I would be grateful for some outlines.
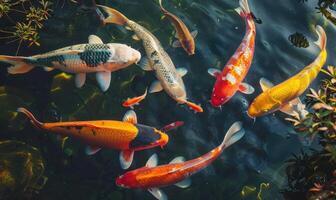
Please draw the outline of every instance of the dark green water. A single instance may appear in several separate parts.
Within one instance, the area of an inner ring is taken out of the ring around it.
[[[257,119],[255,123],[246,114],[248,105],[261,91],[258,82],[261,77],[265,77],[275,83],[279,83],[298,72],[315,58],[319,51],[312,42],[317,37],[311,29],[315,23],[325,26],[328,37],[328,65],[335,64],[335,26],[323,18],[315,9],[316,1],[311,0],[303,4],[293,0],[272,1],[268,0],[249,0],[251,9],[263,24],[256,24],[257,32],[255,55],[250,71],[245,80],[256,88],[256,92],[251,95],[237,94],[219,110],[212,108],[209,101],[215,79],[207,74],[207,68],[214,67],[221,69],[241,42],[245,32],[245,22],[232,10],[238,6],[238,1],[218,0],[206,1],[202,0],[164,1],[165,8],[179,16],[191,30],[197,29],[199,33],[196,40],[196,55],[190,57],[181,49],[174,49],[169,45],[173,38],[173,28],[169,22],[161,19],[162,15],[156,2],[149,0],[116,0],[114,1],[97,1],[101,4],[113,7],[125,14],[129,18],[138,22],[147,28],[159,39],[177,67],[185,67],[190,72],[184,77],[189,99],[202,104],[205,113],[195,114],[187,108],[179,105],[164,93],[151,94],[135,109],[139,122],[157,127],[161,127],[173,121],[180,120],[185,121],[185,125],[170,134],[170,143],[162,150],[158,148],[136,153],[131,169],[139,168],[145,164],[150,155],[156,152],[159,156],[159,164],[165,164],[177,156],[183,156],[190,160],[211,150],[221,142],[226,131],[234,121],[243,121],[246,134],[242,140],[225,151],[220,158],[203,171],[193,176],[191,188],[183,189],[174,186],[163,188],[170,199],[207,199],[211,200],[228,199],[241,199],[239,193],[244,185],[259,186],[261,182],[270,183],[270,188],[264,192],[265,199],[282,199],[280,192],[286,181],[284,174],[284,161],[304,147],[297,136],[293,134],[292,126],[284,120],[286,116],[279,112]],[[100,92],[93,74],[82,89],[75,88],[73,80],[51,81],[60,71],[48,72],[38,69],[27,74],[14,76],[7,74],[5,66],[1,68],[0,77],[1,90],[0,99],[0,107],[2,111],[0,125],[0,138],[21,140],[38,148],[46,162],[46,176],[49,178],[44,188],[32,199],[83,199],[87,200],[106,199],[110,200],[133,199],[155,199],[147,191],[119,189],[114,182],[116,177],[124,172],[119,166],[119,152],[105,149],[93,156],[85,156],[84,145],[71,139],[66,141],[64,151],[54,136],[34,129],[22,115],[12,120],[7,117],[20,106],[29,107],[41,121],[59,121],[105,119],[121,120],[127,109],[121,107],[121,102],[128,97],[142,94],[144,90],[154,79],[153,73],[143,71],[135,65],[126,69],[113,73],[110,89],[104,94]],[[86,43],[88,35],[96,34],[105,42],[115,42],[128,44],[145,54],[141,43],[131,39],[132,33],[120,27],[112,25],[101,27],[92,12],[79,12],[74,4],[65,3],[63,8],[58,7],[50,18],[41,32],[41,47],[22,48],[18,55],[28,56],[75,44]],[[306,49],[294,47],[288,40],[288,36],[296,32],[304,33],[311,45]],[[0,54],[15,55],[17,44],[7,44],[2,40],[0,47]],[[322,75],[311,86],[316,88]],[[250,199],[256,199],[254,194]]]

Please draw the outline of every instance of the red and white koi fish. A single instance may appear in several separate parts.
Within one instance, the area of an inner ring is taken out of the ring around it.
[[[158,199],[161,200],[166,200],[167,196],[158,188],[167,186],[175,184],[179,187],[184,188],[188,187],[191,183],[190,179],[187,178],[208,166],[221,155],[222,152],[228,147],[238,141],[243,137],[245,133],[241,122],[235,122],[230,128],[227,132],[222,143],[216,148],[204,155],[192,160],[187,161],[182,157],[177,157],[170,162],[169,164],[157,166],[158,159],[155,153],[147,162],[146,166],[138,169],[127,172],[123,175],[119,176],[116,180],[116,184],[121,187],[128,188],[135,188],[146,189]]]
[[[130,98],[123,102],[122,106],[127,107],[131,107],[132,109],[134,105],[139,105],[139,101],[140,102],[145,99],[145,98],[147,94],[147,89],[146,89],[144,94],[143,95],[131,98]]]
[[[121,150],[120,157],[119,156],[121,167],[126,170],[132,163],[134,152],[159,146],[162,147],[168,143],[169,139],[168,135],[162,131],[155,128],[137,123],[137,117],[135,112],[131,110],[126,113],[122,121],[107,120],[91,121],[58,122],[54,123],[42,123],[35,118],[31,112],[23,108],[18,108],[18,112],[24,113],[30,120],[33,125],[38,128],[50,132],[52,132],[62,137],[67,137],[69,136],[80,140],[87,144],[86,154],[92,155],[104,148]],[[179,126],[172,126],[171,123],[170,128],[165,130],[170,130]]]
[[[248,72],[252,62],[254,53],[256,32],[255,25],[249,7],[247,0],[240,0],[240,7],[236,9],[240,16],[245,19],[246,25],[246,33],[243,40],[238,48],[234,54],[225,66],[222,72],[217,69],[211,68],[207,72],[216,78],[216,79],[211,98],[211,104],[215,107],[219,107],[228,101],[238,90],[243,93],[250,94],[254,92],[254,88],[248,84],[242,82],[246,76]]]
[[[75,79],[75,83],[78,88],[81,88],[85,82],[87,73],[96,73],[96,79],[102,91],[106,91],[109,87],[111,78],[111,73],[131,65],[138,62],[141,58],[140,52],[124,44],[112,43],[104,44],[98,36],[90,35],[88,39],[90,43],[86,44],[80,44],[66,47],[46,53],[28,57],[0,55],[0,61],[14,65],[8,68],[8,73],[13,74],[20,74],[28,72],[37,66],[42,67],[47,71],[55,69],[70,73],[76,74]]]

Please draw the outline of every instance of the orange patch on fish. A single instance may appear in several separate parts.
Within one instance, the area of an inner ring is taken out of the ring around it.
[[[185,102],[185,103],[188,107],[196,112],[204,112],[203,108],[200,106],[192,102],[186,101]]]

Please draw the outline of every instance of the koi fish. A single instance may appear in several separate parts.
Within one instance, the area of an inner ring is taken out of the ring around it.
[[[321,51],[315,60],[311,64],[307,66],[301,71],[295,75],[283,82],[275,86],[271,83],[265,79],[260,80],[261,87],[263,91],[260,95],[255,98],[251,104],[248,109],[248,115],[253,118],[265,115],[279,110],[289,115],[295,116],[299,113],[306,113],[304,109],[306,107],[301,102],[299,98],[309,86],[311,82],[315,79],[325,63],[327,58],[327,52],[326,48],[327,38],[326,34],[324,30],[321,26],[317,26],[316,29],[319,39],[314,43],[318,45]]]
[[[106,91],[109,87],[111,78],[111,72],[113,72],[138,62],[141,58],[140,52],[124,44],[112,43],[104,44],[98,36],[90,35],[88,39],[89,40],[89,44],[80,44],[67,47],[46,53],[28,57],[0,55],[0,61],[14,65],[8,68],[8,73],[13,74],[19,74],[28,72],[36,66],[41,66],[47,71],[55,69],[70,73],[75,73],[75,83],[78,88],[80,88],[84,85],[86,78],[86,73],[96,73],[96,78],[102,91]]]
[[[134,105],[139,105],[139,102],[143,100],[143,98],[144,100],[147,94],[147,89],[146,89],[144,94],[143,95],[131,98],[130,98],[123,102],[122,106],[127,107],[131,107],[132,109]]]
[[[222,72],[217,69],[212,68],[208,69],[208,73],[216,78],[216,81],[212,92],[211,99],[211,104],[215,107],[219,107],[231,99],[232,96],[238,91],[239,91],[245,94],[251,94],[254,92],[254,88],[248,84],[242,82],[245,78],[248,72],[252,62],[254,53],[255,44],[256,30],[253,18],[251,14],[247,0],[239,0],[240,7],[236,9],[240,16],[245,19],[246,27],[246,33],[243,40],[238,48],[234,54],[227,63],[224,68]]]
[[[70,136],[82,141],[88,145],[85,151],[87,155],[93,155],[103,148],[122,150],[119,157],[122,169],[127,169],[132,163],[134,152],[160,146],[161,148],[167,144],[169,140],[169,138],[167,134],[155,128],[137,123],[137,117],[135,112],[131,110],[126,113],[122,121],[105,120],[95,121],[83,121],[67,122],[47,123],[43,123],[37,120],[33,115],[33,114],[24,108],[18,108],[18,112],[24,113],[35,127],[50,132],[52,132],[62,137]]]
[[[166,200],[167,196],[158,188],[167,186],[175,184],[179,187],[184,188],[190,186],[191,182],[188,177],[194,174],[210,165],[213,161],[217,159],[226,148],[238,141],[243,137],[245,133],[241,122],[235,122],[230,128],[227,132],[222,143],[216,148],[204,155],[192,160],[187,161],[182,157],[177,157],[170,162],[169,164],[157,166],[158,159],[156,154],[150,157],[145,166],[141,168],[127,172],[116,179],[116,184],[121,187],[128,188],[135,188],[146,189],[155,197],[160,200]]]
[[[173,47],[181,47],[189,54],[187,55],[191,55],[195,54],[195,44],[194,39],[197,35],[197,30],[194,31],[190,33],[190,32],[187,27],[183,22],[183,21],[176,16],[166,10],[162,5],[162,0],[159,0],[159,2],[160,8],[165,17],[169,19],[171,21],[174,26],[176,32],[175,37],[176,35],[177,40],[173,42]]]
[[[109,16],[104,20],[105,24],[108,23],[113,23],[127,27],[125,28],[131,30],[136,34],[132,37],[137,40],[142,40],[146,53],[148,58],[142,59],[140,65],[143,70],[150,71],[154,70],[158,80],[152,83],[149,89],[149,93],[153,93],[158,92],[164,90],[172,98],[179,103],[184,104],[187,100],[185,86],[182,77],[187,73],[187,69],[181,68],[176,69],[174,64],[169,56],[163,48],[161,44],[157,38],[153,34],[143,27],[137,23],[129,19],[121,13],[115,9],[100,5],[96,5],[103,9]]]

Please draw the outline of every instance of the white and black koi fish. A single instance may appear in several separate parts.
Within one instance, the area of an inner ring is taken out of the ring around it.
[[[96,78],[102,91],[105,91],[109,88],[111,76],[111,72],[113,72],[126,67],[134,63],[137,63],[141,58],[140,52],[124,44],[112,43],[104,44],[100,38],[94,35],[89,35],[89,44],[80,44],[67,47],[46,53],[28,57],[0,55],[0,61],[14,65],[8,68],[8,73],[13,74],[20,74],[28,72],[36,66],[41,66],[47,71],[58,69],[70,73],[76,73],[75,80],[76,86],[79,88],[84,85],[86,78],[86,73],[96,73]]]
[[[132,37],[137,40],[141,40],[145,49],[148,58],[142,60],[141,65],[140,63],[141,68],[147,71],[154,70],[158,81],[156,81],[151,85],[149,89],[149,93],[153,93],[158,92],[163,90],[172,98],[179,103],[185,104],[196,112],[200,112],[204,110],[199,106],[191,102],[187,101],[187,96],[184,83],[182,77],[187,73],[187,69],[183,68],[176,69],[175,66],[170,57],[161,45],[158,39],[149,31],[142,26],[135,22],[129,19],[121,13],[115,9],[100,5],[96,5],[102,9],[109,15],[104,21],[104,23],[112,23],[125,26],[128,29],[132,30],[136,34]]]

